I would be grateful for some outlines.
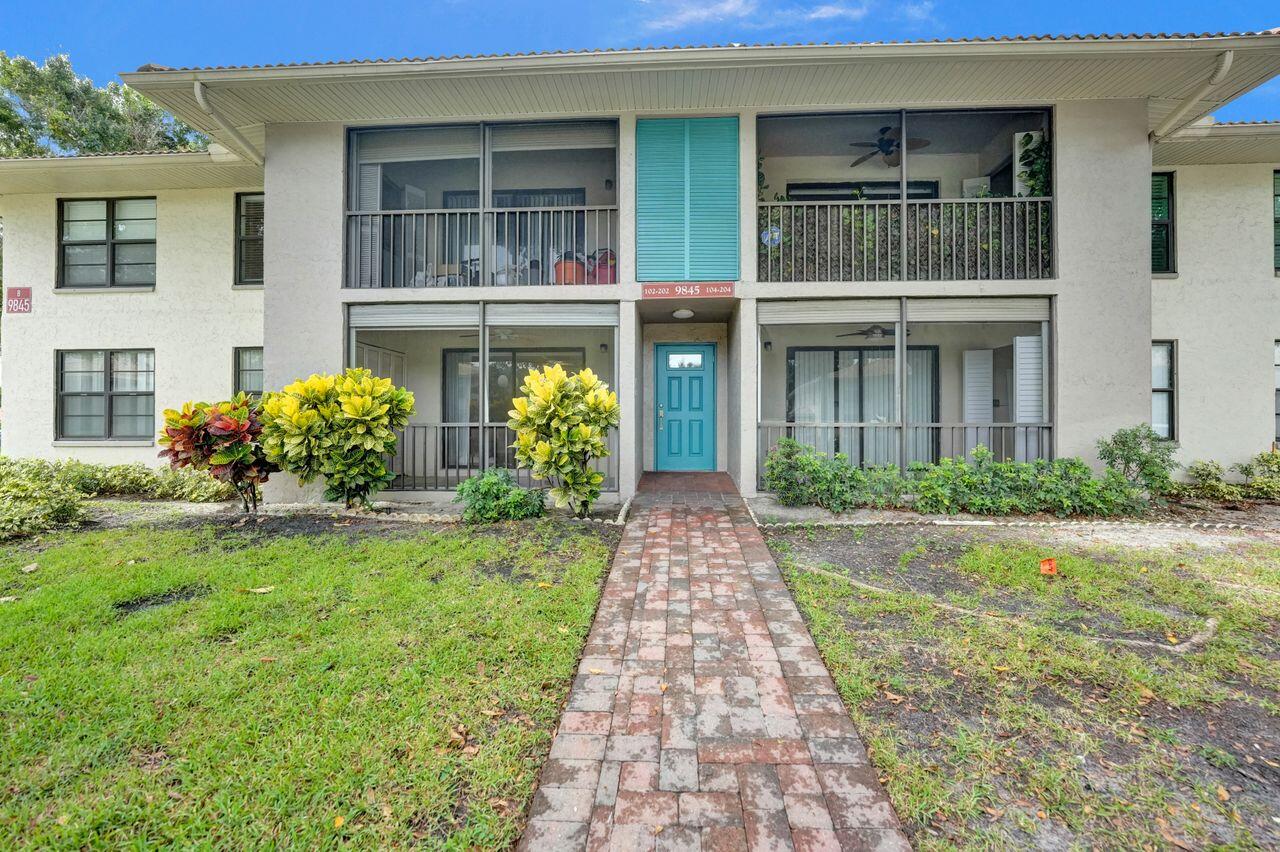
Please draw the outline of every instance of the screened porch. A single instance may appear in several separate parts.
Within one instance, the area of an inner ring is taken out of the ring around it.
[[[859,466],[930,464],[944,457],[967,456],[981,444],[1003,460],[1051,458],[1052,442],[1049,402],[1049,327],[1047,299],[888,299],[838,302],[763,303],[759,308],[760,340],[758,455],[761,477],[765,458],[781,438],[792,438],[830,456],[840,454]]]
[[[529,370],[558,363],[571,373],[587,366],[613,387],[615,374],[617,305],[541,305],[403,304],[351,306],[349,314],[351,363],[397,381],[415,394],[416,412],[401,436],[389,466],[396,477],[390,488],[394,491],[450,491],[464,480],[491,467],[512,469],[521,485],[535,485],[525,470],[516,470],[513,433],[506,424],[511,403]],[[615,431],[611,437],[613,454],[599,461],[597,470],[605,474],[604,490],[617,490],[618,463]]]

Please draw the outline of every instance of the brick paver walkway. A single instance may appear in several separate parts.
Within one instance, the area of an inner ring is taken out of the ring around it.
[[[768,550],[737,494],[663,494],[644,489],[624,532],[576,678],[537,791],[521,848],[542,852],[564,849],[797,849],[894,850],[910,848],[831,679]]]

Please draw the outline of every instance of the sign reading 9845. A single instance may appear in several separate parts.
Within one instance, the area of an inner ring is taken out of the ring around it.
[[[30,287],[8,287],[5,294],[5,313],[32,313],[32,291]]]

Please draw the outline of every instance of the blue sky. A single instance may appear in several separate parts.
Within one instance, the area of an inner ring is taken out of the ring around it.
[[[57,52],[69,53],[77,69],[102,83],[145,62],[173,65],[237,64],[578,48],[738,42],[886,40],[1044,33],[1165,32],[1257,30],[1280,26],[1280,6],[1273,0],[1240,0],[1228,3],[1077,0],[1053,2],[985,0],[609,0],[586,3],[477,0],[323,2],[299,3],[229,0],[217,3],[79,2],[0,0],[0,51],[38,58]],[[1219,112],[1220,120],[1280,118],[1280,79]]]

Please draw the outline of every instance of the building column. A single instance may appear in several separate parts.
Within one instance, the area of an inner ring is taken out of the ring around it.
[[[740,262],[739,279],[743,282],[753,283],[757,281],[758,266],[757,249],[759,235],[757,205],[758,192],[757,137],[757,112],[744,110],[739,117],[739,129],[740,235]]]
[[[619,305],[619,324],[617,340],[617,355],[618,375],[616,384],[621,412],[619,431],[618,485],[620,499],[625,501],[635,493],[642,464],[642,444],[640,426],[643,416],[640,366],[642,362],[639,319],[636,301],[622,301]]]
[[[618,269],[617,282],[628,285],[636,281],[636,171],[636,146],[635,142],[636,118],[635,113],[622,113],[618,120],[618,172],[617,176],[618,224],[618,235],[620,250],[617,257]]]
[[[738,422],[729,424],[737,431],[737,457],[730,460],[730,471],[743,497],[752,497],[757,494],[758,414],[759,333],[756,298],[739,299],[734,339],[737,349],[731,354],[738,364],[736,392],[739,398],[737,409]]]

